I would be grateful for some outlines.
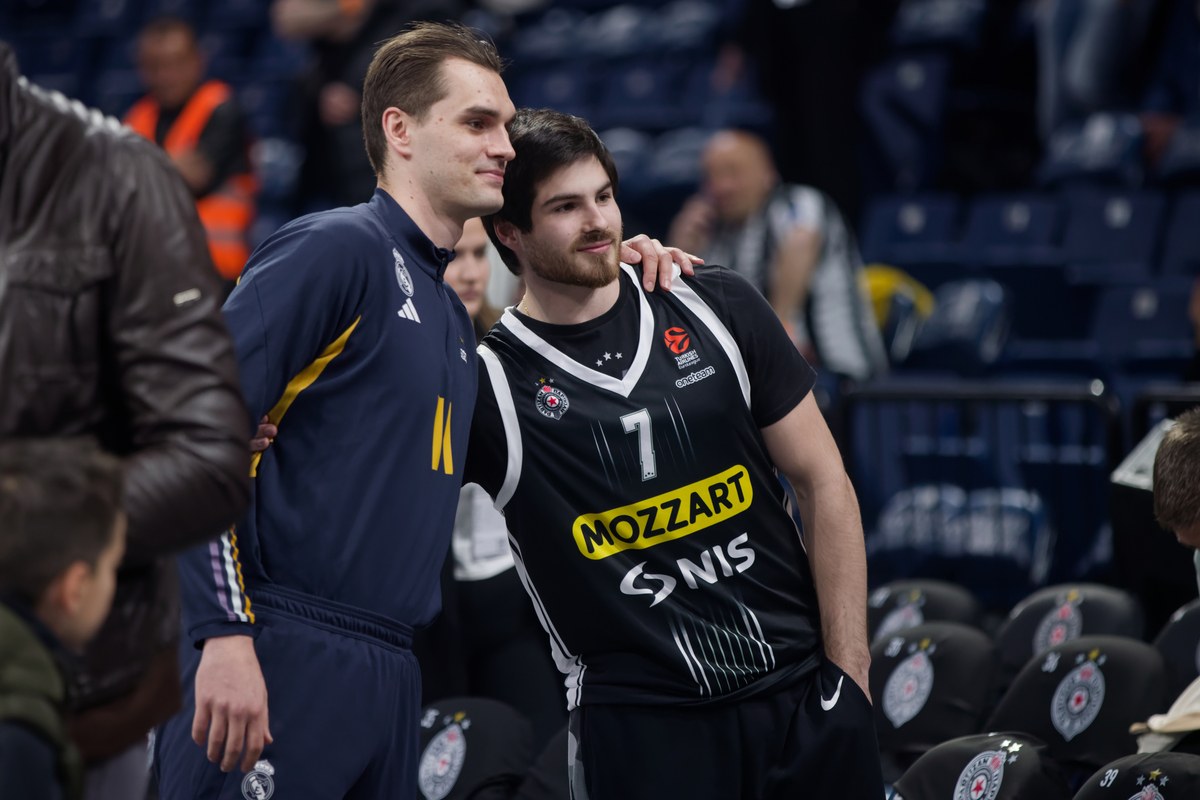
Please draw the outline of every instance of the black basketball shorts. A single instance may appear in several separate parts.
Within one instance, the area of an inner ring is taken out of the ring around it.
[[[858,800],[883,800],[884,789],[871,705],[857,684],[834,663],[824,658],[818,669],[788,688],[727,705],[693,707],[629,705],[585,705],[571,712],[568,739],[568,765],[572,800],[797,800],[801,798],[834,797]]]

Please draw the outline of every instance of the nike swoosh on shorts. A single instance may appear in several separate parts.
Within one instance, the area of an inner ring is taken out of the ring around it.
[[[833,709],[837,703],[840,697],[840,692],[843,684],[844,676],[840,676],[835,692],[831,699],[827,700],[823,697],[821,697],[820,702],[821,706],[824,711],[829,711]]]

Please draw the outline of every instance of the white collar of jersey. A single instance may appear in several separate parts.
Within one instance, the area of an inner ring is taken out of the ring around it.
[[[548,343],[523,324],[509,307],[499,321],[523,343],[567,373],[581,380],[624,397],[628,397],[640,378],[647,362],[654,333],[653,315],[637,275],[630,265],[621,263],[620,267],[631,279],[636,287],[640,305],[639,341],[636,356],[622,380],[590,368],[572,359]]]

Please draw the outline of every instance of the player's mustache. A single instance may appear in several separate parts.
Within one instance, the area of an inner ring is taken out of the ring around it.
[[[617,234],[609,229],[601,231],[594,231],[584,234],[577,239],[573,245],[572,249],[576,250],[591,245],[602,242],[610,242],[614,244],[618,241]]]

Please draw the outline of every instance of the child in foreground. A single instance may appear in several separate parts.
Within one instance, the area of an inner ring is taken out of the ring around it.
[[[86,439],[16,440],[0,445],[0,798],[80,798],[82,794],[82,766],[78,753],[67,738],[63,716],[65,697],[64,665],[97,633],[112,604],[117,570],[125,548],[125,514],[121,511],[122,475],[120,462]]]

